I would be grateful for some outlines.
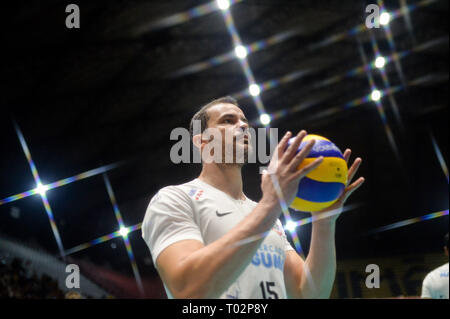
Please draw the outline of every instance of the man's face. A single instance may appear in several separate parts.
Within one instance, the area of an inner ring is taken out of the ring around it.
[[[251,136],[248,131],[249,125],[247,120],[242,110],[235,105],[227,103],[215,104],[207,110],[209,116],[208,125],[208,129],[215,129],[219,131],[221,135],[222,155],[222,163],[227,163],[231,158],[233,163],[239,163],[243,164],[248,162],[248,153],[251,148]],[[227,152],[229,157],[227,159],[226,157]]]

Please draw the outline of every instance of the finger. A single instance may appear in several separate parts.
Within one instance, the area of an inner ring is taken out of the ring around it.
[[[307,134],[305,130],[303,130],[299,132],[291,144],[287,149],[283,156],[282,161],[285,163],[289,163],[292,158],[297,150],[300,144],[303,139]]]
[[[288,169],[288,170],[293,171],[297,170],[298,165],[306,158],[312,149],[315,143],[315,140],[311,140],[301,151],[296,154],[289,164]]]
[[[357,158],[354,162],[350,168],[348,172],[348,179],[347,183],[349,184],[353,178],[360,166],[362,162],[362,160],[361,158]]]
[[[293,141],[284,154],[283,159],[283,163],[289,163],[295,155],[296,151],[297,152],[300,145],[303,139],[307,134],[305,130],[303,130],[299,132]]]
[[[280,142],[279,141],[277,152],[278,150],[278,158],[281,158],[283,155],[286,149],[287,144],[292,134],[289,130],[283,137]]]
[[[316,159],[316,160],[299,170],[294,174],[294,178],[302,178],[308,174],[316,168],[321,164],[323,160],[323,156],[321,156]]]
[[[346,190],[344,196],[344,203],[350,195],[355,191],[364,183],[365,179],[362,177],[359,178],[359,179],[346,188]]]
[[[348,163],[348,161],[351,155],[351,149],[346,149],[344,152],[343,156],[345,161]]]

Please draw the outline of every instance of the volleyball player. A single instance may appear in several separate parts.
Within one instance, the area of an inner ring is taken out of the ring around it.
[[[422,286],[422,290],[421,297],[429,299],[449,299],[449,264],[448,262],[443,265],[439,267],[428,273],[423,282]],[[447,233],[444,238],[444,253],[447,258],[449,257],[448,250],[449,234]]]
[[[315,144],[313,140],[297,154],[295,153],[307,132],[302,131],[297,134],[294,142],[287,148],[287,143],[291,135],[290,131],[282,138],[276,149],[278,160],[272,159],[269,165],[269,172],[262,175],[261,183],[262,197],[259,202],[252,201],[244,194],[241,170],[244,164],[237,161],[228,164],[223,161],[203,162],[201,172],[198,178],[180,185],[164,187],[150,200],[142,226],[142,235],[150,250],[155,265],[169,298],[330,298],[336,270],[335,231],[336,221],[348,196],[362,185],[364,179],[360,178],[346,188],[339,200],[325,211],[336,211],[334,215],[313,222],[309,255],[304,261],[288,242],[279,218],[282,212],[279,195],[274,185],[274,180],[281,191],[284,201],[289,205],[295,198],[300,180],[321,163],[322,157],[301,169],[296,170]],[[191,132],[195,120],[200,120],[202,133],[192,136],[193,144],[201,151],[216,140],[204,137],[205,128],[217,129],[223,138],[228,132],[235,137],[231,142],[224,138],[219,140],[225,150],[225,143],[233,143],[233,150],[241,149],[245,155],[252,150],[248,139],[242,138],[249,126],[247,119],[235,100],[227,97],[210,102],[195,114],[191,122]],[[362,161],[358,157],[349,170],[349,184]],[[351,151],[346,149],[343,157],[348,161]],[[323,211],[312,214],[318,217]]]

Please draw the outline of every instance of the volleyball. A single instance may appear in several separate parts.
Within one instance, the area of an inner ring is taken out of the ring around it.
[[[342,153],[336,145],[326,138],[318,135],[308,134],[302,141],[299,147],[298,152],[310,142],[313,138],[316,142],[308,155],[298,167],[300,169],[314,161],[318,157],[323,156],[323,160],[321,164],[301,179],[296,196],[290,207],[297,210],[307,212],[315,212],[326,208],[332,205],[338,199],[345,189],[347,182],[347,175],[348,167]],[[293,137],[289,142],[290,145],[293,141]]]

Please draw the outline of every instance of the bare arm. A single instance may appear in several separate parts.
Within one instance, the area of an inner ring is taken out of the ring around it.
[[[290,297],[295,298],[329,298],[331,294],[334,282],[336,270],[335,227],[337,219],[342,211],[342,207],[349,196],[362,185],[365,179],[361,177],[356,181],[347,187],[339,199],[330,207],[325,210],[313,214],[313,218],[316,219],[312,224],[311,247],[305,262],[295,251],[289,251],[286,257],[285,267],[284,272],[287,292]],[[349,170],[348,175],[348,183],[350,183],[357,171],[361,163],[361,159],[357,158]],[[347,162],[351,154],[351,150],[347,149],[343,156]]]
[[[336,269],[336,255],[334,241],[335,226],[333,222],[326,222],[319,221],[312,224],[312,234],[310,252],[305,261],[294,251],[288,251],[286,257],[284,273],[287,293],[290,298],[304,298],[308,299],[319,298],[329,298],[333,287]]]
[[[160,274],[175,298],[217,298],[225,291],[230,284],[234,282],[249,263],[264,238],[244,244],[239,244],[239,242],[253,236],[263,233],[271,228],[277,219],[276,214],[272,213],[270,207],[261,201],[254,210],[241,222],[229,232],[214,242],[206,246],[196,240],[187,240],[176,243],[163,250],[157,259],[157,263]]]
[[[254,210],[228,233],[214,242],[205,246],[196,240],[185,240],[171,245],[161,252],[156,261],[159,273],[174,297],[179,298],[215,298],[220,296],[238,277],[250,262],[264,238],[258,239],[244,244],[240,242],[269,231],[279,216],[281,211],[276,191],[272,181],[272,176],[265,174],[262,178],[261,186],[263,193],[263,197]],[[300,179],[307,174],[321,163],[321,157],[299,171],[296,169],[301,162],[309,153],[314,144],[313,140],[300,152],[296,155],[295,153],[306,132],[302,131],[298,135],[296,140],[286,149],[287,143],[290,135],[288,134],[281,140],[277,148],[278,160],[272,160],[268,168],[276,177],[280,188],[289,204],[294,199]]]

